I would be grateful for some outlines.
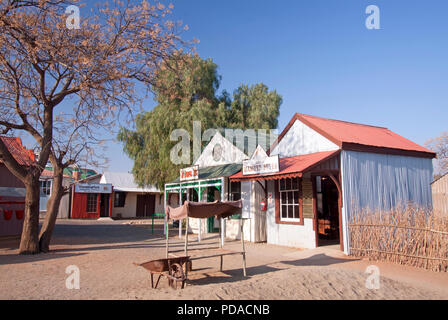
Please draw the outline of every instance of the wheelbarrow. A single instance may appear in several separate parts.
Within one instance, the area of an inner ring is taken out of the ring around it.
[[[168,279],[168,285],[173,288],[177,290],[177,285],[180,281],[181,285],[182,290],[183,289],[187,278],[183,270],[183,266],[185,263],[188,268],[191,264],[189,256],[181,256],[148,261],[140,264],[134,263],[135,265],[140,266],[144,268],[150,272],[151,276],[151,287],[155,289],[158,285],[161,277],[163,276]],[[154,281],[153,277],[155,273],[159,277],[154,287]]]

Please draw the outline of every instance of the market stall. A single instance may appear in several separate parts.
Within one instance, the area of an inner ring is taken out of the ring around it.
[[[188,226],[188,218],[203,218],[214,217],[220,220],[225,219],[241,212],[242,204],[242,200],[237,201],[217,201],[208,203],[200,202],[193,202],[187,201],[181,206],[177,208],[173,208],[169,206],[166,207],[166,218],[168,223],[168,219],[179,220],[186,219],[186,229]],[[215,257],[220,257],[220,269],[222,272],[223,261],[223,257],[229,255],[242,255],[243,263],[243,275],[246,276],[246,258],[244,240],[244,236],[241,237],[242,251],[236,251],[224,250],[223,245],[223,241],[224,233],[220,229],[220,235],[219,248],[216,253],[210,255],[194,256],[188,256],[188,228],[185,234],[184,256],[189,257],[189,261]],[[170,255],[176,257],[173,253],[169,251],[169,232],[168,228],[169,224],[167,223],[166,238],[166,258],[168,259]],[[185,275],[188,271],[188,262],[185,265]],[[241,231],[243,234],[243,222],[241,225]]]

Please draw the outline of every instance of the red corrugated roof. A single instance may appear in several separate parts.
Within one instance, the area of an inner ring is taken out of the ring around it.
[[[254,180],[260,179],[265,180],[269,180],[283,178],[299,177],[303,175],[301,174],[322,162],[330,158],[340,152],[339,150],[333,151],[321,152],[297,156],[279,159],[279,172],[270,174],[252,175],[243,175],[241,171],[235,174],[230,177],[231,181]]]
[[[41,178],[53,178],[54,176],[54,172],[50,170],[46,169],[44,169],[41,174]],[[65,174],[63,174],[63,177],[66,178],[72,178],[69,175]]]
[[[343,149],[350,150],[372,152],[409,155],[410,156],[435,157],[435,153],[397,134],[386,128],[337,120],[322,118],[314,116],[296,113],[288,125],[279,137],[278,141],[273,145],[275,146],[283,137],[296,120],[299,120],[325,137]]]
[[[29,165],[33,162],[35,161],[35,156],[32,150],[29,150],[25,148],[22,144],[21,139],[17,137],[10,137],[0,136],[0,138],[8,149],[11,154],[16,160],[20,165]]]

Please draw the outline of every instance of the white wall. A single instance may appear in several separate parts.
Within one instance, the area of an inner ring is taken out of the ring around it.
[[[315,232],[313,229],[313,219],[304,219],[304,226],[299,225],[277,224],[275,220],[275,197],[274,182],[269,180],[268,185],[268,192],[272,192],[273,196],[272,202],[268,203],[267,220],[267,243],[300,248],[315,248]]]
[[[112,199],[112,217],[116,217],[120,213],[122,218],[135,218],[136,216],[136,212],[137,194],[128,192],[126,194],[125,203],[124,207],[114,207],[114,199]]]
[[[142,193],[126,192],[126,196],[125,203],[124,207],[114,207],[114,199],[112,199],[112,217],[116,217],[120,213],[122,218],[136,218],[137,195]],[[154,193],[155,197],[155,213],[164,213],[163,194],[161,197],[159,193]],[[177,195],[173,195],[171,200],[177,199]],[[114,196],[114,194],[111,195]]]
[[[297,119],[276,147],[275,146],[270,155],[278,155],[282,158],[295,156],[319,152],[338,150],[338,146]]]
[[[432,207],[431,184],[433,174],[432,159],[401,156],[348,151],[341,151],[341,169],[343,196],[343,206],[342,210],[344,243],[344,251],[348,253],[347,223],[350,219],[351,215],[362,209],[368,208],[372,210],[388,210],[397,206],[407,206],[410,202],[426,207]]]
[[[156,193],[155,196],[155,213],[165,213],[164,206],[164,195],[162,194]]]

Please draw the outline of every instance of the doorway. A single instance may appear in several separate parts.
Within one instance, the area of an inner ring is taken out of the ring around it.
[[[333,245],[340,244],[340,228],[339,195],[338,189],[334,181],[328,176],[316,176],[314,179],[315,186],[316,208],[316,217],[317,221],[316,226],[316,234],[317,246]]]
[[[213,217],[211,217],[207,218],[207,232],[210,233],[219,233],[219,220],[215,219],[214,215]],[[220,191],[215,187],[208,187],[207,190],[207,202],[212,202],[216,200],[220,200]]]
[[[153,194],[144,194],[142,195],[137,195],[136,216],[137,217],[145,218],[153,216],[155,212],[155,195]]]
[[[108,217],[110,216],[109,212],[110,204],[110,194],[101,194],[100,199],[100,217]]]

